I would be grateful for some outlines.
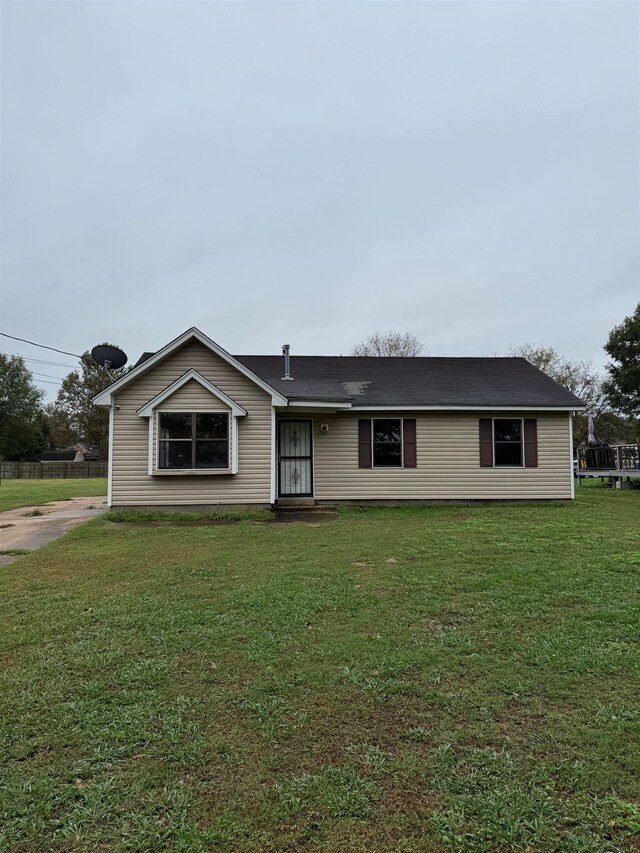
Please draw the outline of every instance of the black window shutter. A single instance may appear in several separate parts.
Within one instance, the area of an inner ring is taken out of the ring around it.
[[[372,468],[371,427],[371,419],[358,419],[358,464],[359,468]]]
[[[403,424],[404,459],[404,468],[417,468],[416,439],[416,419],[404,419]]]
[[[480,467],[493,467],[493,441],[492,418],[479,418],[479,447]]]
[[[537,421],[536,418],[524,419],[524,461],[525,467],[538,467]]]

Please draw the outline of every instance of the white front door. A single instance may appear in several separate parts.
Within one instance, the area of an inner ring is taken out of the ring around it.
[[[305,496],[309,497],[313,495],[312,448],[312,420],[278,420],[279,485],[279,496],[283,497],[292,496]]]

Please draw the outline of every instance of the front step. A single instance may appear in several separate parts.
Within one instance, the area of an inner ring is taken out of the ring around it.
[[[277,504],[278,508],[283,509],[288,507],[297,509],[302,508],[312,508],[316,506],[314,497],[282,497],[278,499]]]

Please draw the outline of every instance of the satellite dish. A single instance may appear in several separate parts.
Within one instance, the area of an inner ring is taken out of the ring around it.
[[[92,348],[91,355],[93,360],[107,371],[118,369],[124,367],[127,362],[127,356],[123,351],[116,347],[105,345],[99,345]]]

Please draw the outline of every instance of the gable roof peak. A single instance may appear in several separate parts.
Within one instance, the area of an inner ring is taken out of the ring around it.
[[[246,410],[198,372],[194,369],[190,369],[137,410],[137,414],[142,417],[150,417],[155,409],[189,382],[196,382],[211,394],[230,408],[233,416],[237,417],[247,415]]]
[[[138,362],[130,371],[93,398],[94,405],[108,407],[113,404],[113,394],[134,380],[160,362],[194,338],[272,396],[272,402],[277,405],[286,405],[288,401],[284,395],[253,372],[249,367],[238,360],[200,330],[193,326],[171,341],[147,359]]]

